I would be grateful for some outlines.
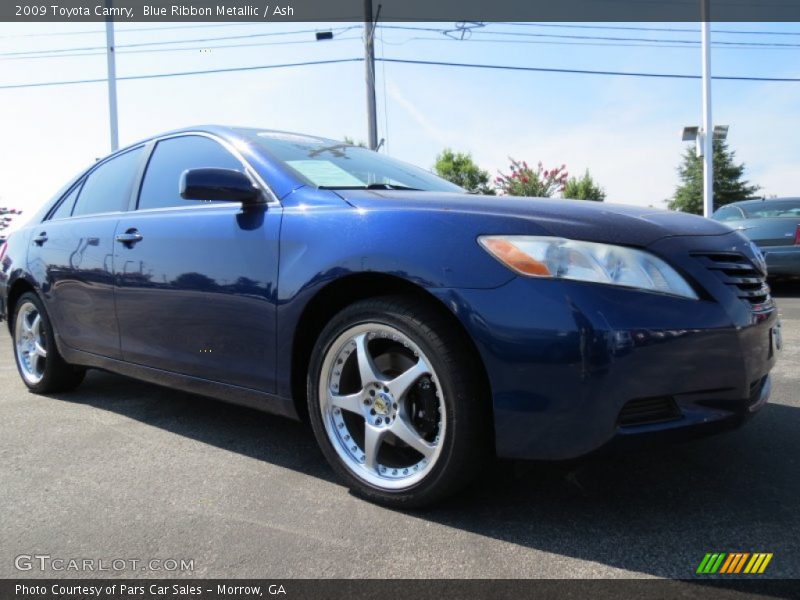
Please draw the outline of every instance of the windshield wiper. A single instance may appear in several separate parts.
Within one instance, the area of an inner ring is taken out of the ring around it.
[[[374,183],[364,186],[318,186],[318,189],[337,190],[387,190],[410,191],[425,191],[420,189],[406,186],[384,183]]]

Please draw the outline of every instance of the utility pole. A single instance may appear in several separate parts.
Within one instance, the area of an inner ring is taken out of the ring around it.
[[[364,33],[365,51],[366,83],[367,114],[368,122],[368,145],[371,150],[377,150],[378,145],[375,82],[374,34],[375,28],[375,22],[373,16],[373,9],[372,0],[364,0],[364,19],[365,29]]]
[[[116,74],[115,55],[114,28],[113,17],[109,17],[106,21],[107,55],[108,87],[109,119],[111,151],[115,151],[119,148],[118,135],[117,94],[116,85]],[[111,0],[108,0],[107,7],[111,8]]]
[[[711,87],[710,26],[710,0],[701,0],[702,31],[701,35],[702,55],[702,86],[703,120],[702,130],[703,136],[702,142],[703,150],[703,199],[704,215],[707,219],[714,212],[713,200],[714,195],[713,186],[713,147],[714,131],[712,118]]]

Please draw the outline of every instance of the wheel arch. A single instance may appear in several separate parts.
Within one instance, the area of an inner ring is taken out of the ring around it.
[[[491,391],[488,376],[481,356],[471,336],[453,312],[442,302],[424,288],[403,278],[383,273],[358,273],[345,276],[329,283],[317,292],[309,301],[304,308],[295,331],[292,345],[291,378],[292,397],[297,413],[303,420],[307,420],[307,374],[313,347],[323,329],[332,317],[347,306],[361,300],[385,296],[403,296],[417,299],[444,316],[454,330],[461,337],[481,370],[480,377],[491,406]]]
[[[23,277],[19,277],[10,285],[6,301],[6,305],[7,325],[10,333],[11,333],[13,325],[12,323],[17,303],[19,299],[24,293],[29,292],[37,293],[34,285],[29,281]]]

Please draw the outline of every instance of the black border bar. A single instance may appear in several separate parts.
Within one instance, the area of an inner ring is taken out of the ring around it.
[[[385,22],[411,21],[470,22],[526,21],[545,22],[682,22],[701,21],[701,3],[707,1],[709,20],[717,22],[781,22],[800,21],[800,2],[796,0],[373,0],[374,12],[380,4],[380,21]],[[111,0],[114,22],[218,22],[355,22],[363,20],[365,0]],[[103,10],[110,0],[4,0],[0,5],[0,21],[17,22],[79,22],[106,21],[109,17]]]
[[[141,600],[169,599],[178,600],[251,600],[257,598],[296,600],[359,600],[363,599],[400,600],[441,600],[445,598],[517,600],[561,600],[570,599],[619,600],[634,598],[638,600],[690,599],[717,600],[740,600],[744,598],[796,598],[800,587],[798,580],[716,578],[685,580],[436,580],[348,580],[336,579],[319,580],[301,579],[248,580],[242,579],[197,580],[179,579],[163,580],[81,579],[39,580],[32,579],[0,580],[0,597],[4,600],[130,600],[134,598]],[[58,593],[58,590],[75,590],[75,593]],[[37,587],[41,593],[30,592]],[[25,586],[26,592],[16,586]]]

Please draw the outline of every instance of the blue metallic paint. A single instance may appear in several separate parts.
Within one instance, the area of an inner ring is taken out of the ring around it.
[[[720,224],[686,215],[603,204],[408,192],[316,190],[302,185],[290,172],[249,142],[254,131],[197,127],[223,139],[238,150],[281,202],[244,211],[236,204],[123,213],[42,223],[46,208],[12,236],[0,274],[0,314],[4,313],[9,290],[23,280],[40,293],[57,326],[59,347],[68,360],[294,416],[292,373],[295,333],[310,302],[329,285],[349,275],[378,273],[392,276],[425,290],[455,315],[478,348],[492,389],[497,449],[500,456],[554,459],[573,457],[593,450],[615,437],[743,418],[752,404],[751,384],[766,375],[775,361],[769,333],[778,316],[771,304],[758,314],[688,254],[700,250],[752,253],[745,238]],[[552,235],[642,247],[666,259],[702,294],[698,301],[597,284],[518,277],[487,254],[475,241],[482,234]],[[681,421],[619,429],[616,415],[628,399],[672,395],[684,412]],[[129,248],[113,242],[113,234],[137,228],[145,240]],[[42,253],[28,240],[45,224],[50,237]]]

